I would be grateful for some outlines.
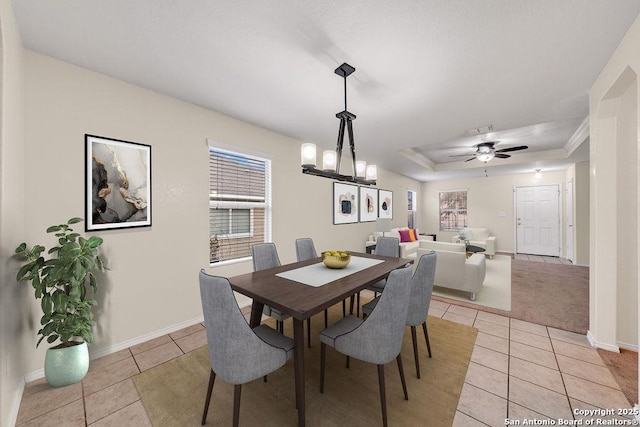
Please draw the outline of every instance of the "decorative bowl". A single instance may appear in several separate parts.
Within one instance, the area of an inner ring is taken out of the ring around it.
[[[332,252],[322,252],[322,258],[323,262],[328,268],[337,269],[341,269],[346,267],[349,263],[351,259],[351,255],[343,251],[337,251],[341,253],[338,255],[333,255]]]

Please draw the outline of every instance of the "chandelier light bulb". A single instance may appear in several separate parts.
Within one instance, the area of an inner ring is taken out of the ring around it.
[[[375,165],[368,165],[366,168],[366,174],[365,176],[367,180],[377,180],[377,166]]]
[[[316,148],[315,144],[311,143],[304,143],[301,147],[301,165],[304,167],[316,167]]]
[[[359,177],[365,177],[366,175],[366,170],[367,164],[366,166],[366,161],[356,161],[356,176]]]
[[[323,153],[323,170],[328,171],[335,171],[336,169],[336,153],[333,151],[329,150],[325,150]]]

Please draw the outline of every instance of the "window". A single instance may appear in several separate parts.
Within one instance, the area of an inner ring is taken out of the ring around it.
[[[444,191],[439,193],[440,219],[440,231],[456,231],[467,227],[467,190],[459,190],[457,191]]]
[[[270,240],[271,221],[270,217],[271,209],[271,169],[270,160],[231,151],[210,147],[209,151],[210,179],[209,207],[210,211],[210,262],[215,263],[233,260],[242,260],[251,256],[251,246],[257,243],[262,243]]]
[[[416,229],[416,213],[417,207],[416,192],[409,189],[407,194],[408,206],[408,215],[407,224],[408,228],[412,229]]]

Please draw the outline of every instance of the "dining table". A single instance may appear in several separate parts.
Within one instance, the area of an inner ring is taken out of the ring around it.
[[[387,277],[391,271],[413,262],[413,259],[379,256],[371,254],[351,252],[351,261],[344,269],[333,269],[326,267],[320,257],[253,272],[230,277],[229,281],[233,290],[253,299],[249,325],[255,327],[261,323],[263,307],[268,305],[290,316],[293,321],[296,404],[299,426],[304,426],[306,421],[305,406],[304,321],[373,284]]]

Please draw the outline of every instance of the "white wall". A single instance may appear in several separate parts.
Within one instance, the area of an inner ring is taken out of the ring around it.
[[[92,355],[101,354],[202,317],[196,273],[203,267],[214,274],[231,275],[251,271],[250,262],[210,269],[208,261],[209,247],[208,224],[208,139],[268,154],[273,160],[273,237],[283,262],[295,260],[294,240],[298,237],[313,237],[317,249],[335,248],[363,251],[366,238],[375,228],[375,222],[334,226],[332,222],[333,185],[331,180],[301,174],[299,162],[300,142],[264,129],[29,51],[25,51],[25,157],[30,160],[16,174],[24,183],[24,191],[28,196],[19,212],[29,226],[26,230],[18,230],[6,244],[12,249],[21,241],[50,244],[43,231],[50,225],[62,222],[73,216],[84,216],[84,134],[88,133],[152,145],[152,178],[153,226],[145,228],[96,232],[105,240],[103,255],[109,269],[102,283],[96,315],[98,326],[90,351]],[[12,367],[21,375],[36,373],[42,368],[46,344],[34,351],[39,314],[38,303],[30,299],[22,308],[25,320],[14,329],[3,333],[29,342],[29,347],[17,349]],[[394,225],[406,224],[406,189],[419,190],[418,182],[380,169],[377,187],[395,191]],[[15,207],[2,205],[2,212]]]
[[[468,189],[468,227],[488,227],[491,233],[496,236],[496,251],[511,253],[515,252],[514,203],[514,186],[524,186],[558,184],[560,191],[564,191],[565,181],[565,171],[543,171],[542,178],[535,178],[535,173],[479,178],[463,180],[433,181],[423,184],[421,208],[423,213],[420,230],[429,233],[437,233],[438,240],[448,241],[457,233],[439,231],[439,192],[447,190]]]
[[[638,74],[640,70],[640,19],[638,17],[594,84],[590,93],[591,161],[591,189],[590,200],[591,236],[590,259],[590,328],[588,334],[593,343],[600,347],[615,350],[620,346],[634,347],[637,352],[638,340],[638,316],[637,309],[640,298],[638,293],[639,247],[640,243],[638,193],[640,186],[638,181],[640,120],[639,111]]]
[[[26,327],[29,317],[24,314],[23,307],[28,304],[32,294],[27,288],[18,288],[15,284],[15,264],[9,261],[17,242],[24,234],[24,195],[23,172],[24,165],[23,144],[23,108],[22,104],[23,88],[23,50],[10,0],[1,0],[0,5],[0,36],[1,40],[0,73],[0,255],[1,262],[0,273],[0,426],[10,425],[19,403],[19,391],[22,385],[22,374],[28,369],[21,358],[24,352],[32,352],[36,342],[19,331]]]

